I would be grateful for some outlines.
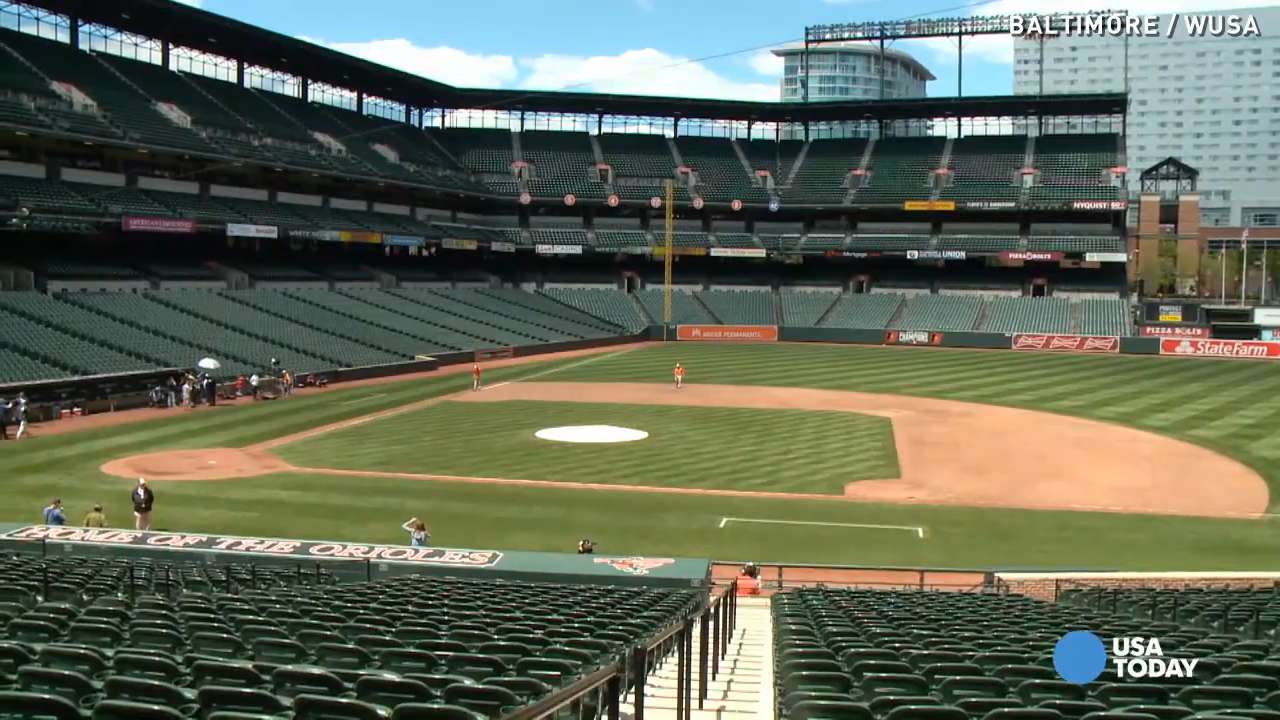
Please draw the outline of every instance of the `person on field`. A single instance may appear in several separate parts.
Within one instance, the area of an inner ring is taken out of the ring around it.
[[[423,547],[427,546],[430,538],[430,534],[427,529],[424,522],[415,517],[401,525],[403,529],[410,533],[410,544],[414,547]]]
[[[150,530],[154,498],[154,494],[143,477],[138,479],[135,489],[130,495],[135,517],[135,529],[142,531]]]
[[[85,515],[82,525],[87,528],[103,528],[107,527],[107,521],[101,504],[95,504],[92,511]]]
[[[580,554],[594,554],[594,543],[589,539],[583,539],[578,542],[577,553]]]
[[[24,393],[19,393],[17,399],[10,403],[8,407],[10,420],[17,425],[17,431],[14,439],[21,439],[26,432],[28,419],[28,413],[27,400]]]
[[[45,525],[58,526],[64,526],[66,521],[65,514],[62,505],[62,500],[55,498],[50,505],[46,507],[42,510],[43,522]]]
[[[678,362],[677,362],[673,371],[675,388],[678,389],[682,388],[685,371],[684,367]]]
[[[482,382],[481,378],[482,372],[478,363],[473,363],[472,373],[473,379],[473,384],[472,391],[479,391],[482,386]]]
[[[4,398],[0,397],[0,440],[9,440],[8,432],[9,416],[8,407],[8,403]]]
[[[250,376],[249,382],[251,387],[251,392],[254,399],[257,400],[259,396],[259,389],[260,377],[256,372]]]

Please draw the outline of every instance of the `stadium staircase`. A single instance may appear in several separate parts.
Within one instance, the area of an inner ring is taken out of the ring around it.
[[[772,617],[768,598],[744,598],[737,599],[737,624],[729,645],[728,655],[721,661],[715,680],[708,678],[707,697],[699,709],[697,680],[693,681],[693,708],[690,714],[691,720],[763,720],[773,718],[773,646]],[[677,659],[673,652],[646,682],[645,707],[645,720],[678,720],[676,695]],[[692,661],[697,668],[699,648],[695,639]],[[699,638],[701,630],[699,621],[694,628],[694,637]]]

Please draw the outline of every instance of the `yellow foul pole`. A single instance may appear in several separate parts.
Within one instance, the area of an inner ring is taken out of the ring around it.
[[[665,210],[664,243],[665,247],[664,258],[664,286],[663,309],[664,339],[666,334],[666,328],[672,323],[672,292],[673,270],[673,226],[674,222],[673,181],[669,178],[665,183],[665,193],[664,206]]]

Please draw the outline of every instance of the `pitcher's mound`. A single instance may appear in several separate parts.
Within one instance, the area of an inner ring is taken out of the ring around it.
[[[101,466],[100,470],[107,474],[131,478],[141,477],[158,480],[211,480],[248,477],[292,470],[290,465],[266,452],[259,452],[227,448],[164,451],[132,456],[111,461]]]

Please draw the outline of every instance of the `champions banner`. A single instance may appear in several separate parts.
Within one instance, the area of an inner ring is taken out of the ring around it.
[[[678,325],[676,329],[676,336],[678,341],[701,341],[766,342],[777,341],[779,337],[777,326],[733,325]]]
[[[107,546],[125,546],[141,548],[203,550],[302,559],[345,559],[387,561],[441,566],[488,567],[496,565],[503,557],[503,552],[426,547],[306,541],[182,533],[149,532],[57,526],[29,526],[6,532],[1,538],[13,540],[44,540],[76,544]]]

